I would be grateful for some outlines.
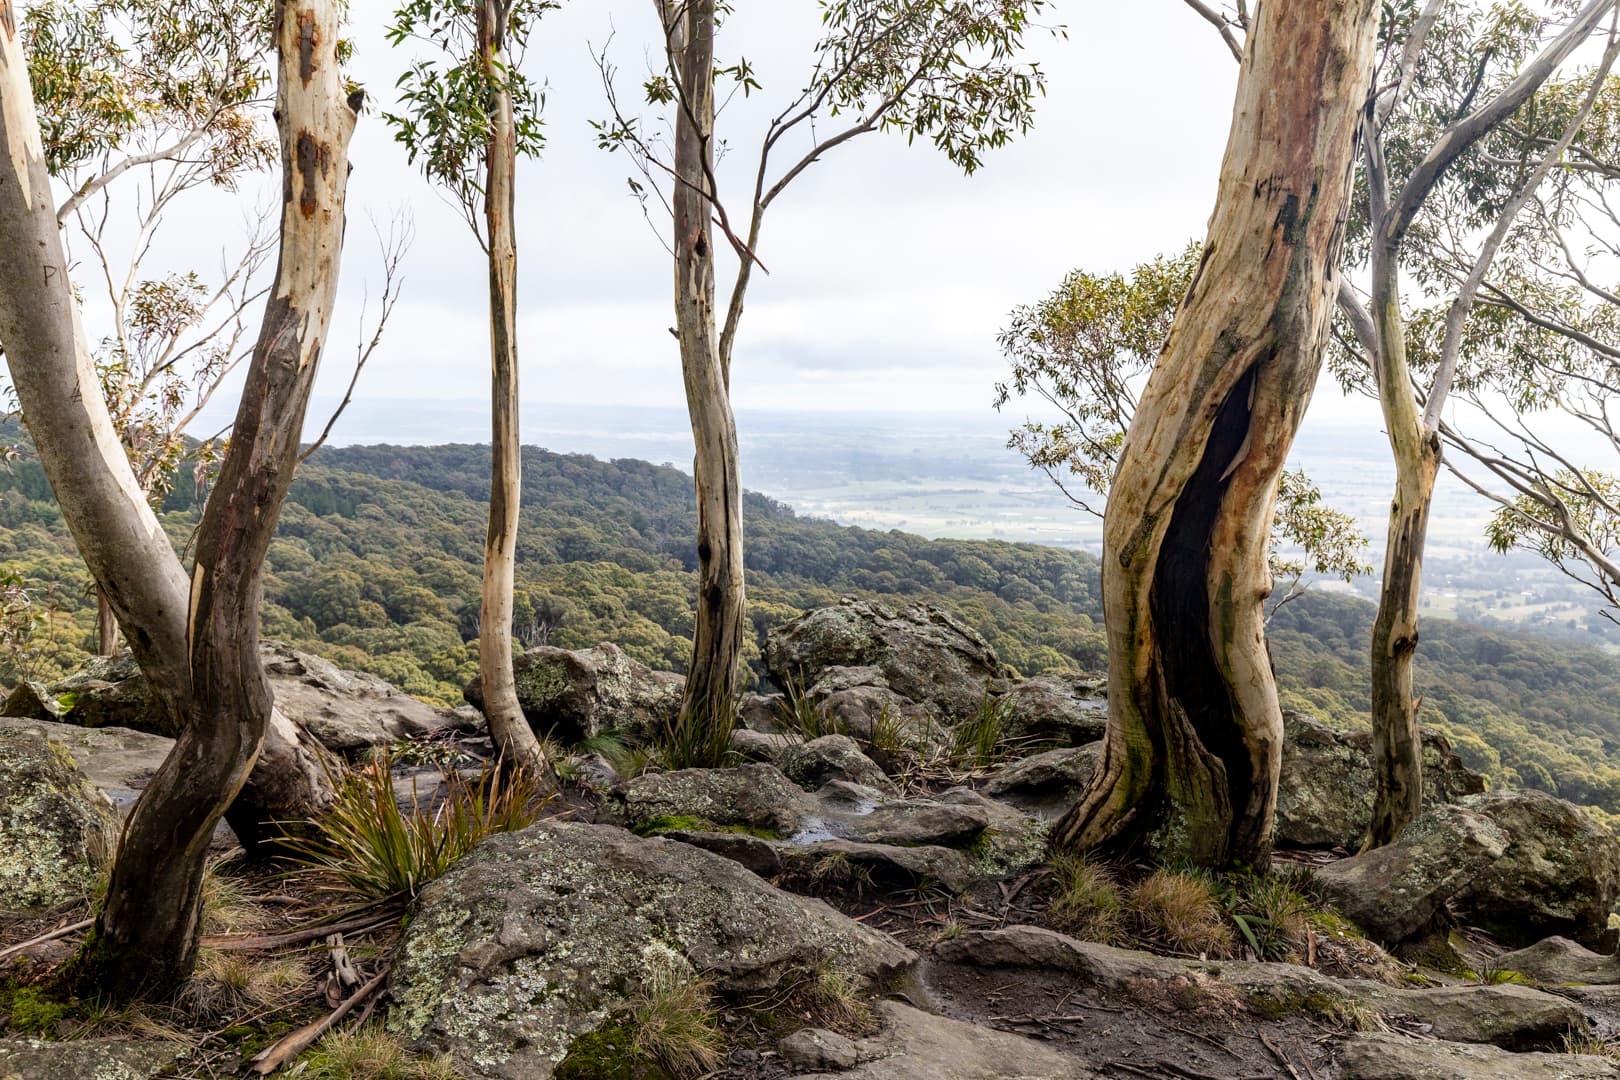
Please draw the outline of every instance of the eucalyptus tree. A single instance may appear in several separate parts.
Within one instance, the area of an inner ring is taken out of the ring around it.
[[[1011,430],[1008,446],[1047,476],[1076,508],[1099,519],[1123,440],[1135,412],[1138,392],[1169,334],[1177,306],[1189,289],[1201,255],[1195,243],[1174,256],[1160,256],[1125,273],[1094,274],[1079,269],[1067,275],[1057,290],[1038,303],[1015,308],[999,340],[1011,370],[1007,379],[996,384],[994,404],[1001,411],[1017,399],[1035,402],[1045,415],[1026,418]],[[1351,516],[1323,504],[1319,489],[1301,469],[1289,469],[1280,474],[1268,563],[1274,580],[1288,583],[1268,604],[1267,617],[1304,593],[1307,574],[1334,576],[1346,581],[1371,570],[1361,559],[1367,542]]]
[[[514,585],[521,492],[518,355],[516,329],[517,253],[514,220],[516,158],[537,156],[543,146],[540,92],[522,73],[513,55],[522,53],[533,25],[554,0],[412,0],[397,10],[388,37],[397,46],[412,40],[432,46],[438,57],[416,61],[399,80],[404,113],[384,115],[413,162],[451,195],[488,259],[490,309],[492,449],[489,516],[486,536],[479,631],[482,701],[491,736],[508,762],[537,757],[542,751],[518,701],[513,668]]]
[[[984,154],[1030,128],[1045,76],[1037,64],[1021,58],[1025,37],[1048,8],[1047,0],[821,0],[822,34],[814,45],[809,75],[760,134],[742,199],[730,197],[720,184],[717,84],[745,97],[764,92],[756,68],[743,57],[727,65],[715,61],[717,31],[725,6],[715,0],[655,0],[664,49],[643,87],[647,104],[673,113],[668,137],[620,109],[611,65],[599,59],[613,118],[597,125],[602,148],[628,150],[642,178],[631,185],[646,200],[657,197],[672,218],[675,326],[695,447],[694,469],[698,518],[698,605],[681,724],[720,730],[732,707],[745,625],[744,541],[736,427],[730,399],[731,366],[749,285],[761,259],[761,232],[765,215],[795,180],[837,148],[865,134],[885,130],[930,142],[969,175],[981,165]],[[722,315],[716,303],[715,225],[738,261]]]
[[[1553,0],[1539,5],[1406,0],[1385,6],[1373,90],[1363,104],[1360,176],[1346,251],[1346,269],[1366,276],[1364,294],[1347,274],[1339,298],[1344,330],[1335,337],[1350,362],[1335,365],[1341,381],[1376,395],[1396,469],[1377,613],[1370,642],[1375,801],[1365,847],[1390,843],[1422,808],[1421,748],[1413,683],[1423,553],[1441,452],[1444,411],[1458,371],[1462,333],[1489,270],[1527,203],[1534,197],[1583,123],[1584,110],[1546,140],[1528,143],[1515,128],[1536,117],[1537,95],[1615,10],[1614,0]],[[1425,302],[1440,304],[1442,333],[1432,353],[1418,356],[1404,299],[1404,277],[1416,278]],[[1233,39],[1249,27],[1243,3],[1223,13],[1195,0],[1186,1]],[[1442,269],[1436,251],[1447,246],[1453,267],[1459,247],[1468,249],[1458,274]],[[1589,82],[1595,95],[1614,60],[1612,47]],[[1503,141],[1514,148],[1503,165]]]
[[[1132,849],[1207,865],[1269,861],[1282,745],[1281,714],[1264,637],[1264,602],[1272,586],[1267,561],[1275,498],[1289,449],[1323,364],[1363,102],[1371,84],[1378,10],[1373,0],[1335,0],[1314,4],[1259,4],[1243,50],[1231,125],[1207,241],[1119,448],[1104,517],[1103,596],[1109,654],[1109,716],[1103,756],[1085,794],[1053,829],[1054,847]]]
[[[298,438],[329,322],[342,244],[349,145],[360,100],[345,87],[339,65],[339,5],[331,0],[279,0],[273,15],[283,198],[277,266],[228,447],[196,535],[194,568],[188,575],[152,512],[113,426],[81,328],[54,206],[48,163],[12,0],[0,0],[0,247],[0,332],[24,416],[68,527],[99,586],[104,590],[162,709],[178,733],[176,744],[135,805],[124,830],[103,906],[73,969],[82,986],[112,999],[172,993],[195,963],[208,840],[221,817],[250,803],[285,820],[309,815],[310,761],[276,758],[299,746],[265,739],[278,722],[257,650],[263,562],[298,456]],[[265,823],[233,819],[239,835],[251,845]]]

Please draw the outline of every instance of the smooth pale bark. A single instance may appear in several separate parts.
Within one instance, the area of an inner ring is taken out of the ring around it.
[[[1109,723],[1103,759],[1086,794],[1053,831],[1055,847],[1135,849],[1210,865],[1239,862],[1262,867],[1269,860],[1281,746],[1281,716],[1264,636],[1264,601],[1272,586],[1266,554],[1279,475],[1322,365],[1329,318],[1338,291],[1337,262],[1355,155],[1357,126],[1371,76],[1378,7],[1370,0],[1343,0],[1307,5],[1269,1],[1259,6],[1246,46],[1217,200],[1202,261],[1132,420],[1110,490],[1104,528],[1103,589],[1109,651]]]
[[[1477,287],[1514,217],[1574,137],[1615,57],[1612,41],[1578,117],[1510,199],[1468,282],[1461,288],[1450,312],[1441,363],[1422,412],[1414,395],[1400,295],[1400,249],[1408,228],[1446,171],[1473,144],[1515,113],[1591,35],[1614,7],[1613,0],[1589,0],[1550,43],[1522,66],[1511,82],[1487,102],[1451,123],[1413,168],[1398,191],[1391,192],[1380,127],[1393,107],[1393,97],[1374,111],[1372,136],[1365,144],[1370,209],[1374,236],[1371,251],[1371,321],[1377,338],[1367,350],[1376,375],[1383,418],[1397,474],[1388,527],[1383,575],[1371,642],[1373,764],[1376,777],[1374,807],[1363,850],[1389,844],[1420,813],[1422,804],[1421,737],[1413,688],[1423,554],[1434,488],[1442,457],[1440,419],[1456,364],[1462,326]],[[1403,83],[1416,60],[1403,63]]]
[[[745,617],[742,512],[737,434],[729,396],[727,365],[721,356],[716,328],[715,275],[709,194],[713,163],[714,90],[713,86],[714,0],[691,0],[676,17],[683,23],[670,37],[685,96],[676,117],[674,157],[674,299],[685,389],[695,446],[694,466],[698,523],[699,584],[693,651],[683,702],[683,716],[709,722],[732,709]]]
[[[330,318],[343,233],[348,144],[355,122],[337,65],[338,7],[332,0],[282,0],[277,4],[278,100],[284,175],[280,258],[226,456],[198,530],[195,567],[189,580],[135,480],[107,413],[78,327],[10,0],[0,0],[0,211],[0,324],[23,409],[68,524],[160,701],[181,730],[175,747],[146,788],[126,826],[101,914],[72,972],[82,986],[113,999],[166,994],[184,980],[195,963],[204,865],[212,831],[262,760],[277,763],[252,783],[252,796],[304,816],[325,789],[309,787],[313,757],[273,706],[257,649],[262,565],[293,472],[304,414]],[[246,844],[260,838],[244,826]]]
[[[484,559],[480,636],[480,674],[486,720],[497,749],[509,763],[538,757],[540,746],[523,713],[515,687],[512,636],[515,563],[521,493],[521,459],[517,343],[515,335],[516,245],[513,216],[516,140],[512,96],[506,87],[505,16],[497,0],[483,0],[478,11],[479,51],[487,79],[496,87],[490,135],[486,149],[485,208],[488,246],[492,379],[492,449],[490,502]]]

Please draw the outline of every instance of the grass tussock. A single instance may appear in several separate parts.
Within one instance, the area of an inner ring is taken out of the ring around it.
[[[635,1054],[679,1078],[697,1077],[710,1073],[720,1061],[724,1042],[710,985],[705,979],[670,977],[653,980],[630,1001],[627,1020]]]
[[[186,1013],[209,1022],[222,1022],[250,1013],[291,1003],[301,996],[307,996],[313,981],[302,961],[292,957],[264,958],[241,952],[204,949],[199,954],[197,968],[179,996],[178,1004]]]
[[[1223,917],[1222,909],[1214,887],[1207,878],[1184,871],[1160,868],[1130,888],[1126,896],[1126,903],[1138,934],[1172,952],[1204,957],[1227,957],[1233,955],[1235,944],[1232,928]]]
[[[1016,748],[1010,738],[1009,731],[1013,715],[1010,703],[1003,698],[994,698],[986,691],[973,713],[957,720],[952,733],[950,756],[956,763],[971,767],[982,768],[998,763]]]
[[[474,780],[455,773],[446,774],[444,796],[436,807],[424,806],[417,792],[403,808],[394,792],[390,758],[385,754],[340,779],[334,805],[316,833],[284,836],[281,841],[299,872],[319,890],[369,901],[411,899],[489,835],[523,828],[537,819],[551,796],[543,772],[530,763],[511,768],[490,766]]]
[[[299,1059],[284,1075],[301,1080],[461,1080],[461,1075],[452,1065],[448,1057],[428,1057],[412,1053],[395,1037],[387,1033],[377,1024],[357,1028],[332,1032]]]
[[[1083,939],[1108,944],[1122,944],[1130,939],[1125,924],[1125,912],[1119,884],[1113,872],[1107,867],[1082,855],[1060,855],[1052,863],[1053,896],[1048,910],[1051,921],[1061,929]]]

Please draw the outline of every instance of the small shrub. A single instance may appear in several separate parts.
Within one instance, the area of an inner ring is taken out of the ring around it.
[[[1050,921],[1067,931],[1083,939],[1116,945],[1125,939],[1122,904],[1118,883],[1108,868],[1083,856],[1063,855],[1053,860],[1051,875],[1054,885],[1054,894],[1048,909]]]
[[[1140,933],[1174,951],[1201,956],[1226,957],[1232,954],[1234,946],[1233,932],[1223,918],[1220,904],[1212,884],[1203,877],[1183,871],[1162,869],[1154,872],[1130,889],[1127,905],[1132,921]]]
[[[360,1028],[332,1032],[307,1052],[288,1070],[287,1075],[302,1080],[460,1080],[461,1075],[452,1065],[448,1057],[426,1057],[411,1053],[398,1039],[384,1031],[380,1025],[372,1024]]]
[[[537,819],[550,795],[542,771],[530,764],[509,768],[491,764],[475,781],[453,773],[445,775],[445,794],[437,809],[426,809],[414,795],[408,808],[402,809],[394,794],[390,758],[385,754],[341,779],[333,807],[309,835],[284,834],[281,841],[292,860],[319,889],[369,900],[412,899],[422,887],[443,874],[487,835],[523,828]]]

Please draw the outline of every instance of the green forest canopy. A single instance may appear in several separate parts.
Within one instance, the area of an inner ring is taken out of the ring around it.
[[[429,447],[372,446],[322,450],[299,472],[268,559],[264,633],[382,677],[427,700],[454,705],[476,670],[481,547],[488,480],[486,447],[453,445]],[[803,611],[854,592],[898,604],[926,601],[947,608],[982,632],[1020,673],[1105,666],[1096,558],[1086,552],[996,541],[929,540],[899,531],[873,531],[800,517],[780,502],[749,493],[749,611],[755,634],[745,657],[756,666],[765,631]],[[683,670],[690,645],[695,563],[691,479],[672,467],[526,449],[517,608],[517,639],[578,649],[608,639],[651,666]],[[1418,661],[1424,723],[1447,734],[1467,762],[1503,784],[1534,787],[1620,814],[1620,667],[1606,654],[1429,618]],[[0,681],[54,676],[84,660],[93,641],[94,606],[87,580],[37,463],[24,459],[0,478],[0,568],[19,575],[55,612],[48,624],[0,659]],[[1316,592],[1282,609],[1269,632],[1284,703],[1341,726],[1365,726],[1369,691],[1366,650],[1373,607],[1355,598]],[[182,483],[163,506],[162,520],[177,544],[184,545],[197,520],[196,492]]]

